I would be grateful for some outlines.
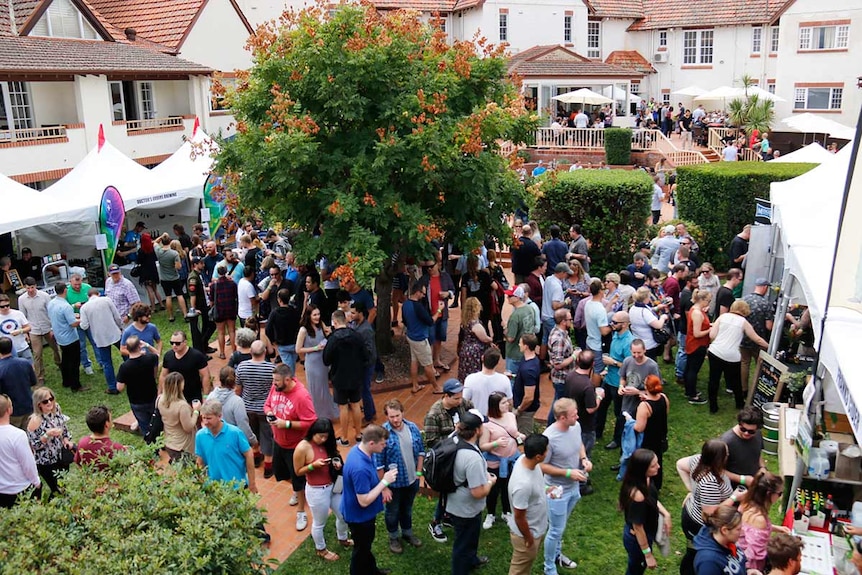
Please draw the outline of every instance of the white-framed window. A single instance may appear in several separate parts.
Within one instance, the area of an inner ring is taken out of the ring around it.
[[[94,39],[100,39],[95,30],[74,5],[71,0],[53,0],[32,29],[29,35],[36,36],[41,36],[67,38]]]
[[[2,93],[0,113],[0,129],[7,130],[13,130],[32,129],[35,124],[28,84],[24,82],[3,82],[0,86]]]
[[[766,88],[769,93],[774,94],[775,94],[776,90],[776,84],[774,80],[769,80],[771,81],[767,81]]]
[[[684,32],[683,51],[683,64],[713,64],[713,30],[688,30]]]
[[[125,100],[123,90],[123,83],[120,81],[109,81],[109,87],[111,102],[112,121],[126,121],[125,104]]]
[[[762,41],[763,27],[757,26],[751,28],[751,54],[760,54],[762,50]]]
[[[573,16],[567,13],[564,17],[564,24],[563,28],[564,38],[564,42],[568,43],[572,43],[572,20]]]
[[[658,46],[661,48],[666,48],[667,46],[667,39],[668,35],[667,30],[660,30],[658,34]]]
[[[138,82],[138,90],[140,119],[148,120],[156,117],[155,98],[153,86],[152,82],[146,81]]]
[[[776,26],[771,28],[770,53],[777,53],[779,50],[779,35],[780,29]]]
[[[843,87],[815,87],[799,88],[795,88],[794,109],[817,110],[840,110],[842,106],[843,92]]]
[[[601,21],[588,21],[587,38],[587,58],[601,58]]]
[[[230,109],[226,104],[224,95],[217,95],[212,92],[212,81],[211,79],[209,84],[210,98],[210,111],[221,111]],[[220,82],[226,89],[230,90],[236,88],[236,78],[229,78],[221,77]]]
[[[499,15],[499,42],[508,41],[508,12],[501,12]]]
[[[663,92],[662,95],[662,104],[665,105],[669,105],[671,101],[671,96],[670,92]]]
[[[640,95],[641,86],[639,80],[632,80],[630,83],[630,90],[632,94],[636,95]]]
[[[823,50],[848,49],[849,25],[808,26],[799,28],[799,42],[798,46],[799,50]]]

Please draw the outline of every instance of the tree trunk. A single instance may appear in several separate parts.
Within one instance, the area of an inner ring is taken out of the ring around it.
[[[376,281],[377,301],[376,332],[376,342],[378,353],[382,355],[390,354],[394,349],[391,327],[391,295],[395,268],[389,259],[381,269]]]

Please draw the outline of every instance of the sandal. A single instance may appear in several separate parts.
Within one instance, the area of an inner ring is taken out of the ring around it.
[[[225,354],[221,353],[218,356],[218,358],[222,360],[226,359],[226,358]]]
[[[411,393],[414,394],[418,393],[418,392],[422,391],[427,384],[419,384],[417,387],[417,388],[411,390]]]
[[[317,550],[316,552],[317,556],[327,561],[333,562],[338,560],[339,556],[335,553],[327,549]]]
[[[348,538],[343,540],[339,539],[338,541],[341,546],[346,548],[350,548],[354,546],[354,542],[353,540]]]
[[[440,369],[441,369],[446,372],[449,372],[451,368],[450,367],[450,366],[443,364],[438,364],[433,367]],[[439,374],[436,375],[439,377]]]

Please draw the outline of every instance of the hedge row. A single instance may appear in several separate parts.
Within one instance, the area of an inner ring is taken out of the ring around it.
[[[605,130],[605,141],[606,163],[609,165],[631,165],[632,130],[627,128],[610,128]]]
[[[697,223],[703,231],[704,241],[700,244],[701,258],[710,261],[720,270],[726,270],[729,266],[728,249],[733,238],[745,224],[753,223],[754,219],[756,198],[768,199],[770,195],[770,183],[792,179],[812,169],[817,164],[757,162],[720,162],[678,167],[677,194],[680,218]]]

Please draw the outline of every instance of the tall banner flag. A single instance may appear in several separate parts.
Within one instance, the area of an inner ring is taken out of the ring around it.
[[[118,190],[112,186],[107,186],[104,191],[101,199],[99,221],[99,233],[106,235],[107,245],[104,251],[105,265],[107,267],[111,264],[115,255],[125,216],[124,202]]]
[[[203,191],[204,211],[208,211],[208,230],[210,238],[215,238],[216,232],[220,226],[227,212],[225,181],[222,175],[210,174],[205,182]]]

